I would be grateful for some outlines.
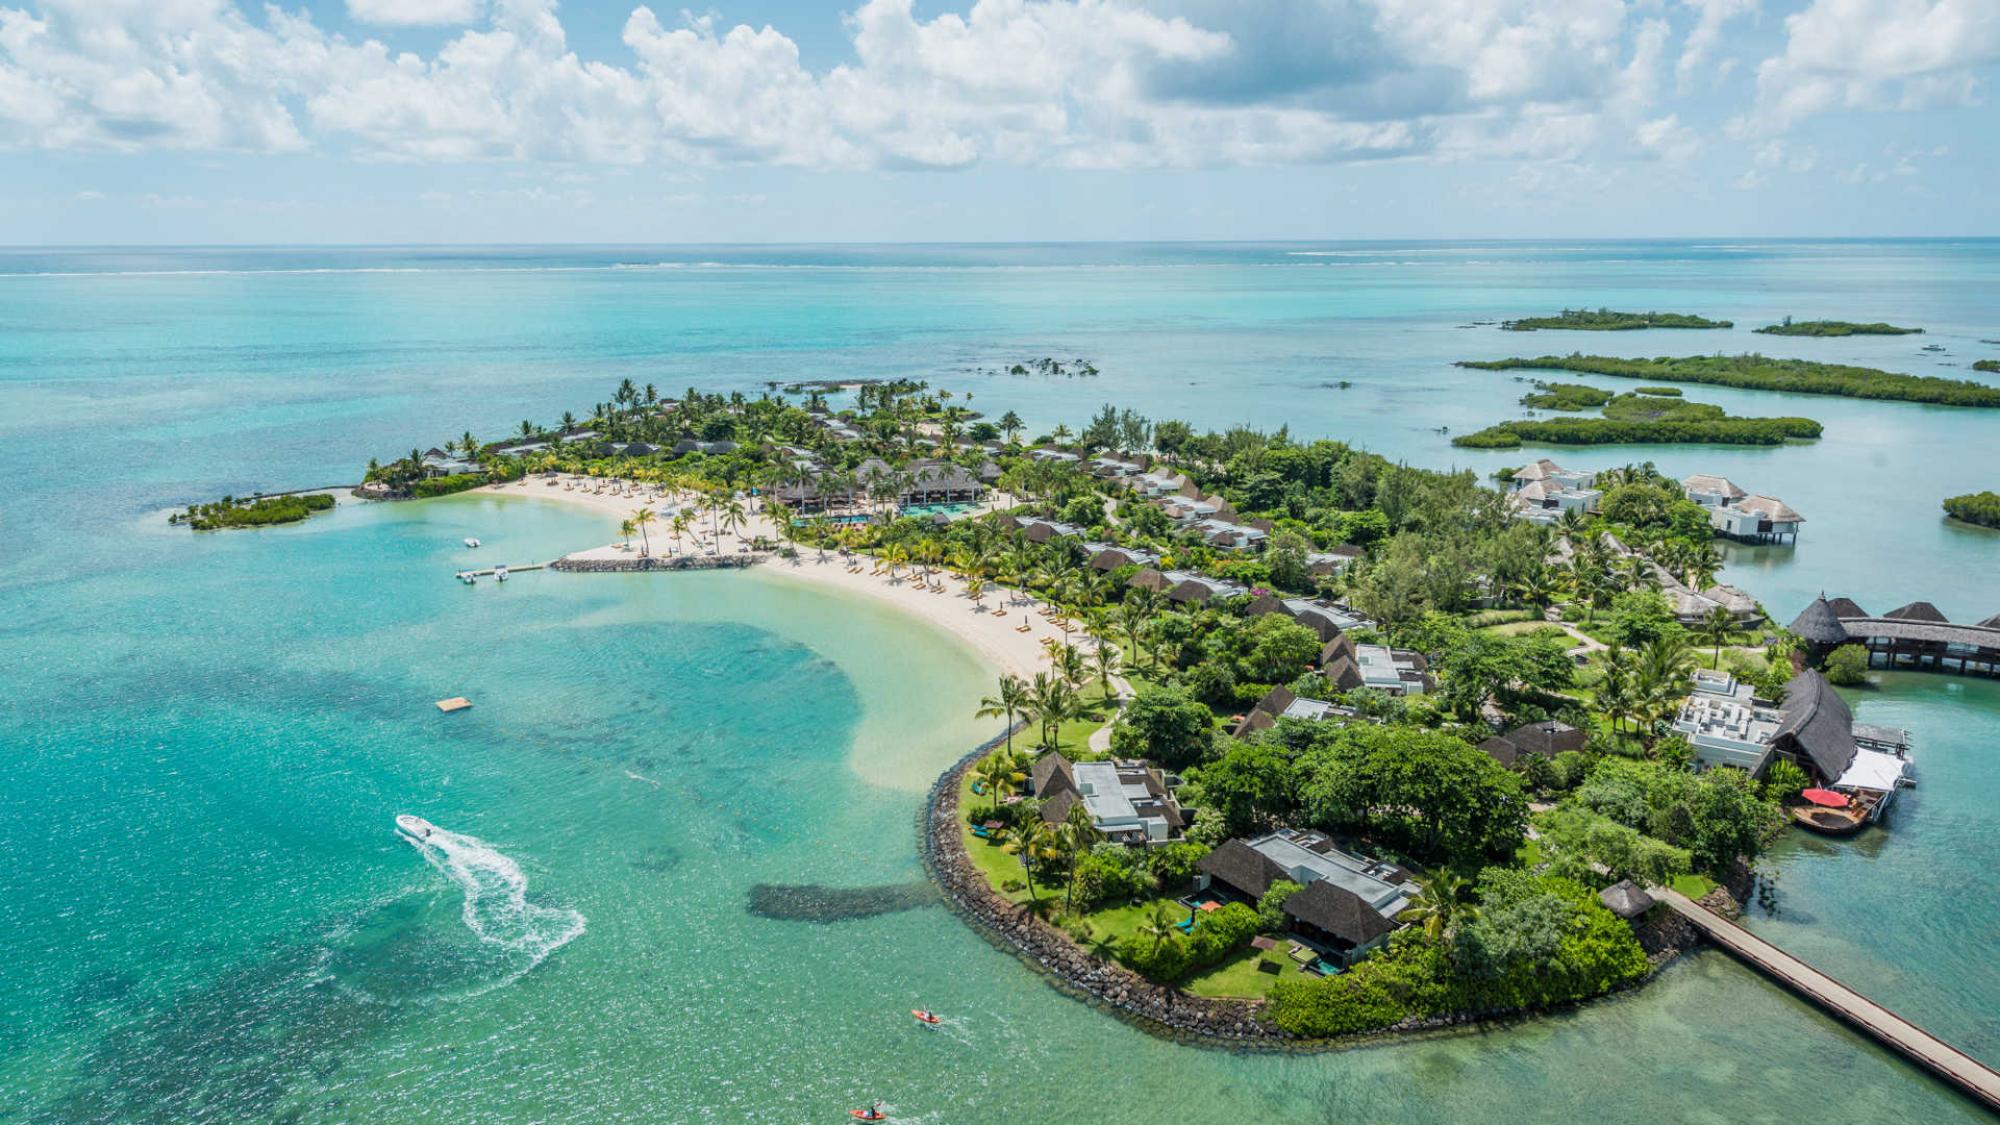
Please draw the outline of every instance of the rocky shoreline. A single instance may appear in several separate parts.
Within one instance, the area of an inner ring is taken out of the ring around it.
[[[1006,739],[1004,732],[967,754],[938,778],[918,814],[919,849],[925,869],[941,890],[945,905],[997,948],[1010,953],[1046,977],[1055,988],[1149,1033],[1186,1043],[1239,1050],[1326,1051],[1443,1034],[1472,1033],[1550,1012],[1503,1011],[1411,1021],[1378,1031],[1331,1039],[1302,1039],[1261,1019],[1261,1002],[1200,997],[1154,983],[1081,947],[1061,930],[995,892],[969,858],[957,817],[965,772]],[[1665,913],[1637,928],[1637,935],[1654,966],[1652,974],[1595,1000],[1634,990],[1702,941],[1692,926],[1676,915]]]
[[[636,555],[611,558],[588,558],[564,557],[551,562],[547,567],[553,570],[583,573],[708,570],[717,569],[742,569],[760,564],[769,557],[765,553],[735,555],[662,557]]]

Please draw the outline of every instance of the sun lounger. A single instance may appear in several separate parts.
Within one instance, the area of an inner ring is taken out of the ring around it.
[[[1023,624],[1015,628],[1016,633],[1028,633],[1032,631],[1030,626],[1026,624]]]

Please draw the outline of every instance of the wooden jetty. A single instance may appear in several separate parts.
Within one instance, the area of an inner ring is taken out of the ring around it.
[[[1810,644],[1810,655],[1816,662],[1842,645],[1857,644],[1865,648],[1871,666],[1885,669],[1941,672],[1973,676],[2000,677],[2000,613],[1973,624],[1953,623],[1931,603],[1918,601],[1873,617],[1850,599],[1820,596],[1792,622],[1791,630]]]
[[[548,568],[550,564],[535,563],[520,565],[502,565],[478,569],[462,570],[455,573],[454,577],[460,579],[486,577],[494,575],[497,570],[506,570],[509,575]]]
[[[1648,893],[1690,922],[1708,938],[1741,961],[1946,1082],[1989,1109],[2000,1111],[2000,1073],[1945,1043],[1923,1029],[1755,935],[1668,888],[1655,887]]]

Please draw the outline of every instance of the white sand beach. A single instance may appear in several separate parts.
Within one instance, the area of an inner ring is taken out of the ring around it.
[[[921,568],[907,567],[895,578],[876,572],[874,559],[859,554],[848,560],[833,552],[801,548],[797,560],[773,558],[760,571],[876,599],[957,636],[996,670],[1026,676],[1046,668],[1045,639],[1065,639],[1064,631],[1039,603],[1013,590],[991,586],[978,605],[967,596],[965,582],[940,568],[930,571],[930,586],[943,588],[939,593],[918,584]],[[650,506],[663,517],[677,500],[648,486],[607,487],[611,483],[597,478],[563,476],[487,486],[477,491],[558,501],[602,512],[613,530],[639,508]],[[761,514],[752,514],[739,535],[723,531],[718,539],[711,538],[706,517],[698,521],[702,529],[681,539],[681,554],[703,554],[712,546],[721,554],[734,554],[758,536],[776,540],[772,527]],[[648,529],[653,553],[664,556],[674,551],[671,534],[660,519]],[[574,553],[623,555],[618,542]],[[1066,639],[1087,646],[1089,640],[1074,627]]]

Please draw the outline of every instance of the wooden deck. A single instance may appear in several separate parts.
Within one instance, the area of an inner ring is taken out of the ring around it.
[[[498,567],[481,568],[456,571],[454,577],[462,579],[468,576],[475,577],[485,577],[492,576]],[[544,569],[549,564],[539,563],[518,565],[505,565],[510,574],[533,571]]]
[[[1734,956],[1873,1039],[1941,1078],[1990,1110],[2000,1110],[2000,1074],[1901,1017],[1746,930],[1669,889],[1655,887],[1648,892],[1696,926],[1702,933]]]

